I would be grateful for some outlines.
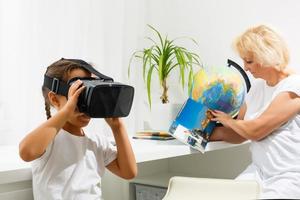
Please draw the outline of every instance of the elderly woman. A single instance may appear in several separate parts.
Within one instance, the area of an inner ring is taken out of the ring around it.
[[[289,56],[286,45],[281,37],[269,27],[263,25],[251,28],[237,38],[234,44],[235,48],[244,62],[244,66],[245,70],[250,72],[255,78],[263,79],[265,85],[260,88],[251,88],[248,95],[255,98],[246,97],[246,103],[242,106],[237,119],[232,119],[229,115],[217,110],[213,111],[214,118],[212,120],[221,122],[224,127],[218,127],[214,130],[211,140],[222,140],[233,143],[240,143],[246,140],[251,140],[250,148],[252,156],[252,163],[236,178],[245,180],[254,179],[261,185],[261,198],[273,198],[300,199],[300,95],[300,75],[295,74],[288,66]]]

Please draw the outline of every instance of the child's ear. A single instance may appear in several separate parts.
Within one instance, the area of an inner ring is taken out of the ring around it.
[[[60,103],[57,96],[54,92],[50,91],[48,94],[48,98],[51,105],[55,107],[56,109],[60,107]]]

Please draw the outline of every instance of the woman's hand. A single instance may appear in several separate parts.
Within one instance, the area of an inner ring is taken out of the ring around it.
[[[232,119],[233,120],[231,116],[221,111],[215,110],[213,110],[211,111],[214,116],[215,117],[210,120],[214,121],[218,121],[223,124],[224,127],[229,127],[229,123]]]

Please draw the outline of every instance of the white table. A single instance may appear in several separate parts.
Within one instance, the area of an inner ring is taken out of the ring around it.
[[[138,139],[134,140],[133,138],[132,143],[133,150],[135,153],[136,159],[138,163],[155,160],[175,157],[179,156],[192,154],[197,153],[202,153],[198,151],[174,139],[174,140],[161,141],[157,140],[146,140]],[[244,144],[245,143],[239,144],[230,144],[225,142],[220,141],[216,142],[212,142],[208,143],[205,152],[221,149],[229,148],[237,146]]]
[[[22,161],[18,154],[19,150],[17,145],[13,146],[0,146],[0,199],[14,199],[33,200],[31,184],[32,175],[30,163]],[[201,152],[193,149],[177,140],[173,140],[163,141],[153,140],[131,139],[133,150],[135,154],[137,163],[149,162],[169,158],[197,153],[201,154]],[[152,179],[140,177],[135,179],[135,183],[154,183],[157,185],[166,185],[167,181],[173,174],[158,174],[159,178],[151,176]],[[213,151],[219,149],[230,148],[238,145],[229,144],[224,142],[210,142],[205,151]],[[152,164],[151,162],[146,164]]]
[[[135,153],[137,163],[175,157],[179,156],[192,154],[201,152],[193,149],[182,143],[177,140],[160,141],[156,140],[152,140],[132,139],[131,141],[134,153]],[[2,184],[27,180],[31,180],[31,170],[30,163],[22,161],[18,153],[18,146],[0,146],[0,184]],[[206,146],[206,151],[210,151],[238,146],[239,145],[234,144],[230,144],[223,142],[211,142]]]

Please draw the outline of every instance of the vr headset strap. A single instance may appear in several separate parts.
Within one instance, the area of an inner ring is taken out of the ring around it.
[[[99,72],[89,64],[86,62],[82,60],[78,59],[68,59],[62,58],[62,60],[65,60],[77,63],[77,64],[81,65],[81,67],[85,69],[91,73],[96,75],[101,80],[107,82],[113,82],[113,79],[112,78],[102,74]]]
[[[44,75],[44,81],[43,86],[47,87],[49,89],[55,93],[58,94],[62,95],[67,97],[69,88],[69,85],[66,83],[56,78],[52,78],[46,75]]]
[[[69,88],[69,85],[66,83],[56,78],[52,78],[46,75],[44,75],[44,82],[43,86],[47,87],[49,89],[57,94],[59,94],[67,97]],[[108,82],[113,82],[113,79],[110,77],[104,75],[99,72],[89,64],[86,62],[82,60],[78,59],[67,59],[63,58],[60,60],[65,60],[77,63],[78,64],[83,68],[90,72],[91,73],[96,75],[101,81]]]

